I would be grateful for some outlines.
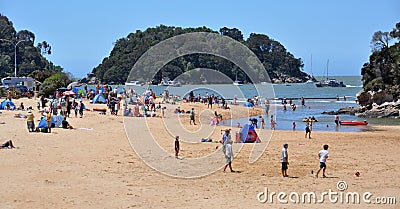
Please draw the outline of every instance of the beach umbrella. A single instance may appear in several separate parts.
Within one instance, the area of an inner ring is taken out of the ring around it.
[[[67,96],[75,95],[75,92],[71,91],[66,91],[62,93]]]

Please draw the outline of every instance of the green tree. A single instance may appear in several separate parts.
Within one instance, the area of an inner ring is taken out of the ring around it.
[[[371,43],[372,53],[369,58],[369,62],[364,64],[361,70],[363,85],[364,90],[368,91],[372,90],[373,91],[384,90],[389,93],[393,95],[395,98],[400,96],[400,41],[399,37],[400,25],[400,21],[391,32],[385,32],[379,31],[374,33],[372,37]],[[393,39],[399,40],[392,45],[390,44]]]
[[[42,95],[46,96],[53,95],[56,90],[61,87],[66,87],[70,82],[71,84],[71,78],[65,73],[61,72],[57,72],[50,76],[51,77],[46,78],[42,84],[39,89],[39,94]]]

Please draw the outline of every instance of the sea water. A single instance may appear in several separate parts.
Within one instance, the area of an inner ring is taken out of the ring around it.
[[[232,84],[206,85],[182,85],[181,87],[159,86],[154,85],[144,86],[119,86],[113,85],[112,87],[118,89],[118,92],[123,92],[125,89],[134,88],[137,93],[141,94],[148,89],[152,89],[156,95],[161,95],[166,88],[171,95],[177,95],[181,97],[187,97],[191,90],[195,96],[200,95],[204,97],[206,93],[219,95],[227,99],[231,102],[235,96],[241,105],[249,98],[259,95],[262,101],[266,98],[270,99],[271,109],[275,108],[274,119],[277,123],[276,130],[291,130],[293,121],[296,123],[296,130],[304,130],[305,124],[302,119],[314,116],[319,121],[313,124],[313,130],[324,131],[348,131],[352,132],[365,130],[366,126],[337,126],[334,122],[334,115],[320,114],[323,112],[336,111],[340,108],[350,106],[357,107],[356,98],[356,94],[362,90],[362,85],[361,76],[335,76],[337,81],[343,81],[346,87],[323,87],[319,88],[313,83],[275,84],[265,86],[258,84],[257,85],[247,84],[240,86],[235,86]],[[369,124],[391,124],[400,125],[400,119],[365,119],[350,115],[339,115],[339,120],[358,120],[360,121],[367,120]],[[240,118],[221,122],[224,125],[235,125],[238,123],[243,124],[249,122],[249,118]],[[297,107],[295,111],[292,111],[291,107],[287,104],[287,111],[283,111],[282,98],[286,97],[288,103],[290,98],[294,98],[293,102]],[[266,128],[269,128],[269,123],[271,114],[263,116],[266,123]],[[301,106],[301,97],[305,97],[305,106]],[[96,88],[93,86],[88,86],[88,90]],[[339,97],[339,101],[337,101],[336,97]],[[317,77],[318,80],[322,78]]]

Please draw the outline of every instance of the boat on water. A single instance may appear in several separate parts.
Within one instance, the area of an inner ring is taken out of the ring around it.
[[[333,78],[329,78],[328,74],[328,70],[329,60],[327,62],[327,76],[326,78],[319,81],[316,85],[316,87],[346,87],[346,86],[342,81],[338,82],[337,80]]]
[[[346,87],[346,85],[341,81],[339,82],[335,80],[337,79],[330,78],[332,79],[326,78],[328,79],[324,79],[320,81],[315,85],[318,87]]]
[[[157,85],[160,86],[165,86],[180,87],[181,85],[182,84],[178,81],[167,80],[163,80]]]
[[[315,79],[313,75],[312,68],[312,54],[311,57],[311,69],[310,67],[311,71],[311,78],[310,78],[304,83],[307,84],[311,84],[315,83],[316,80]]]
[[[237,81],[237,80],[233,82],[233,85],[238,86],[242,86],[243,84],[243,82],[241,81]]]
[[[236,75],[236,79],[233,83],[233,85],[238,86],[242,86],[243,85],[243,81],[239,81],[237,78],[237,72]]]
[[[130,82],[126,82],[125,85],[128,86],[142,86],[143,84],[138,81],[128,81]]]
[[[368,125],[368,122],[366,121],[339,121],[339,124],[342,125],[354,125],[352,126],[361,125]]]

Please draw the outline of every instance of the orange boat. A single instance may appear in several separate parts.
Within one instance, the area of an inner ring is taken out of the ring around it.
[[[93,111],[98,111],[105,112],[108,110],[105,108],[93,108]]]
[[[339,121],[339,124],[342,125],[366,125],[369,123],[366,121]]]

